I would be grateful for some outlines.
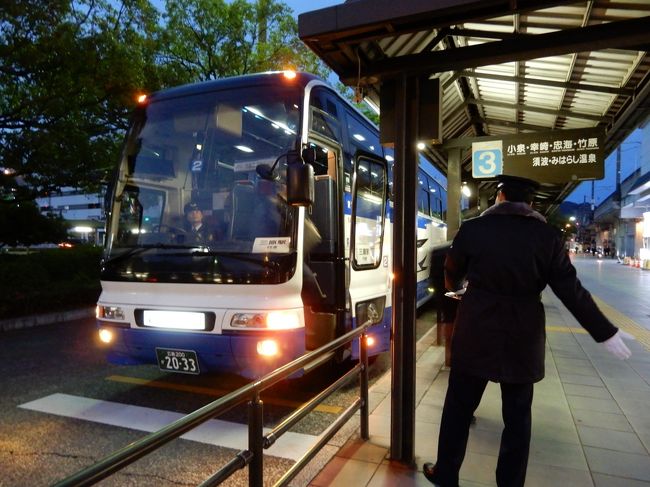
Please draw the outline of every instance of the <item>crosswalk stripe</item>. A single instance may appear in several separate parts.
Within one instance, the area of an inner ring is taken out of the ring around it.
[[[154,432],[183,417],[181,413],[119,403],[60,393],[56,393],[19,405],[20,408],[72,418],[141,431]],[[213,419],[206,422],[181,436],[184,439],[239,450],[248,449],[248,429],[247,425]],[[317,436],[291,432],[287,432],[273,445],[267,451],[269,455],[297,461],[318,440]],[[269,431],[265,427],[265,433]]]

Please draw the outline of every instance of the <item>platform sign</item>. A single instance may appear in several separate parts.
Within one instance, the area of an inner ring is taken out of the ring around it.
[[[491,140],[493,141],[477,142],[472,144],[472,174],[474,179],[487,178],[493,178],[503,173],[503,145],[501,140]]]
[[[519,134],[505,137],[499,140],[472,143],[472,165],[474,178],[487,178],[501,174],[524,177],[540,182],[553,183],[563,183],[574,181],[603,179],[604,175],[604,130],[589,128]],[[501,172],[497,172],[500,165],[496,162],[501,162]],[[495,170],[489,175],[491,169]]]

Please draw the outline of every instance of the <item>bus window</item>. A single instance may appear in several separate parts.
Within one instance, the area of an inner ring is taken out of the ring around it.
[[[338,167],[337,162],[337,151],[320,143],[310,141],[309,146],[315,150],[315,160],[312,164],[315,176],[329,176],[333,181],[337,181],[337,171]]]
[[[364,158],[360,158],[357,162],[355,189],[353,204],[353,265],[355,269],[374,268],[379,266],[381,259],[381,252],[383,235],[386,181],[386,167],[382,163]]]
[[[417,194],[418,211],[426,215],[430,215],[429,198],[429,194],[428,181],[427,177],[425,173],[420,170],[418,174],[418,178],[419,188]]]
[[[394,181],[393,177],[394,159],[394,148],[384,147],[384,156],[387,162],[388,168],[388,178],[389,190],[388,199],[392,200],[393,181]]]
[[[442,187],[436,182],[430,179],[429,184],[429,194],[431,205],[431,216],[438,217],[436,218],[442,219],[442,198],[443,196],[442,191]]]
[[[350,113],[346,113],[347,130],[349,137],[349,141],[354,148],[373,153],[381,157],[383,156],[382,149],[377,134],[373,130]]]
[[[313,131],[330,139],[340,142],[341,138],[341,128],[338,115],[337,105],[326,90],[316,88],[311,92],[310,103],[310,129]]]

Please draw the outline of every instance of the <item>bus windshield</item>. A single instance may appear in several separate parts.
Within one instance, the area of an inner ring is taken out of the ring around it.
[[[285,153],[295,147],[299,134],[302,93],[279,85],[209,92],[154,100],[139,108],[129,131],[113,195],[102,274],[102,279],[159,282],[226,283],[276,283],[286,281],[294,273],[297,210],[287,205],[285,198]],[[277,180],[270,181],[259,177],[256,169],[258,165],[272,166],[276,162]]]

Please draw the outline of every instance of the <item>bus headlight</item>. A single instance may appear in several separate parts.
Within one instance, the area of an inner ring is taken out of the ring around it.
[[[266,323],[267,328],[272,329],[294,329],[300,327],[300,321],[296,313],[292,311],[273,311],[268,313]]]
[[[301,328],[302,327],[300,318],[297,312],[293,310],[278,310],[274,311],[253,313],[255,312],[240,313],[236,313],[231,317],[231,327],[254,329],[262,329],[281,330]]]
[[[109,320],[125,320],[125,315],[123,309],[119,307],[115,306],[107,306],[97,305],[96,310],[96,318],[103,318]]]

